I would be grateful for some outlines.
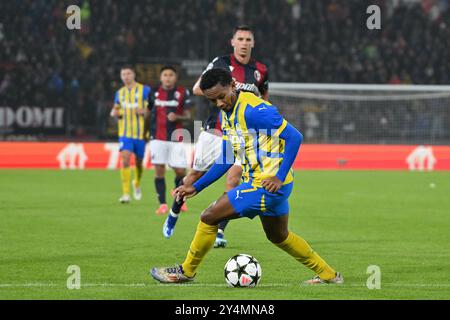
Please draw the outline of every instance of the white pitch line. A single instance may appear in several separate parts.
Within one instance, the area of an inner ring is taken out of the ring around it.
[[[94,287],[118,287],[137,288],[154,287],[156,284],[144,283],[81,283],[81,288]],[[6,284],[0,284],[0,289],[5,288],[14,288],[41,287],[66,288],[64,285],[52,283],[41,283]],[[449,288],[450,284],[382,284],[382,289],[387,288],[405,287],[412,288]],[[161,287],[227,287],[226,284],[212,283],[172,284],[163,284],[157,283],[156,286]],[[311,287],[311,285],[298,283],[294,284],[278,283],[271,283],[267,284],[259,284],[258,287]],[[343,284],[342,287],[357,287],[366,288],[366,286],[362,284]],[[327,286],[326,284],[318,286]]]
[[[386,288],[403,287],[441,287],[443,288],[450,287],[450,284],[445,284],[441,285],[437,284],[383,284],[380,286]],[[176,287],[174,286],[183,287],[226,287],[226,284],[157,284],[157,286],[166,287]],[[299,283],[295,284],[279,284],[273,283],[275,284],[259,284],[258,287],[315,287],[308,284]],[[356,287],[367,288],[367,285],[357,284],[344,284],[341,286],[348,287]],[[326,284],[318,284],[323,287],[329,286]],[[338,285],[334,287],[339,287],[342,285]]]
[[[47,283],[26,283],[22,284],[0,284],[0,288],[15,287],[55,287],[59,286],[57,284]]]

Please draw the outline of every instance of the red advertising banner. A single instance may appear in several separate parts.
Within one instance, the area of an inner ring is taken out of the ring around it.
[[[333,169],[356,170],[450,170],[450,146],[386,145],[347,145],[303,144],[294,164],[294,169]],[[107,143],[27,142],[0,142],[0,168],[33,168],[78,169],[92,168],[115,169],[120,167],[120,156],[118,143]],[[150,167],[150,151],[148,146],[144,160],[146,167]]]

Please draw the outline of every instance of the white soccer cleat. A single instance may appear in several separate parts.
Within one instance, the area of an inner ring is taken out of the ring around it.
[[[125,204],[129,203],[131,199],[129,195],[125,194],[126,195],[122,195],[119,200],[120,203]]]
[[[223,238],[216,237],[215,243],[214,244],[214,248],[225,248],[227,245],[227,240]]]
[[[171,267],[155,267],[150,270],[150,275],[156,280],[162,283],[181,283],[194,281],[194,277],[187,277],[184,273],[182,269],[181,265]]]
[[[138,187],[136,187],[135,183],[131,184],[133,185],[133,196],[135,200],[141,200],[142,198],[142,191],[140,186]]]
[[[304,284],[314,285],[317,284],[342,284],[344,283],[344,279],[341,273],[337,272],[335,278],[330,279],[328,280],[324,280],[322,279],[317,275],[311,279],[304,282]]]

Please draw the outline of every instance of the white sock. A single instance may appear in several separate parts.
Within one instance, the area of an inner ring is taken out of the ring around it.
[[[178,218],[179,214],[174,213],[171,208],[169,213],[172,217],[177,218]]]

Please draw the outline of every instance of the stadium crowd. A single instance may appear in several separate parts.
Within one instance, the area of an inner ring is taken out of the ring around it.
[[[0,9],[0,104],[11,106],[24,105],[70,105],[73,122],[91,125],[96,117],[96,103],[111,97],[118,86],[117,64],[123,61],[134,62],[143,58],[200,59],[208,61],[216,55],[230,52],[228,41],[233,27],[243,23],[250,25],[255,31],[256,44],[255,55],[269,65],[270,81],[286,82],[379,83],[450,84],[450,17],[449,0],[374,0],[369,2],[357,0],[216,0],[116,1],[110,0],[44,1],[25,0],[21,1],[1,1]],[[81,7],[82,30],[69,30],[66,26],[66,7],[74,3]],[[369,4],[380,5],[382,15],[381,30],[369,30],[366,26],[367,15],[366,10]]]

